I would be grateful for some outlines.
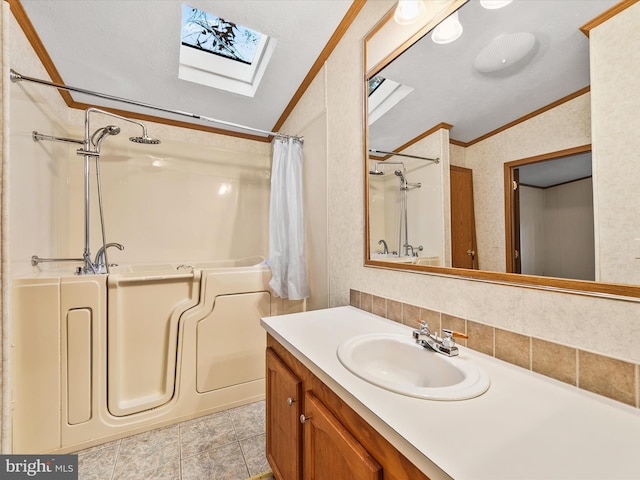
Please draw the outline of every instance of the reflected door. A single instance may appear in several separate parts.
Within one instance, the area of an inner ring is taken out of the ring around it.
[[[478,269],[478,256],[476,242],[472,170],[462,167],[450,166],[451,218],[452,268]]]

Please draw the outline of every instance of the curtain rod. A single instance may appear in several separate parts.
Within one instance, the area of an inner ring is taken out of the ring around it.
[[[25,81],[36,83],[41,85],[50,86],[63,90],[89,95],[105,99],[142,107],[201,120],[255,132],[283,138],[292,138],[302,140],[301,137],[263,130],[226,121],[178,110],[170,109],[154,105],[118,97],[93,91],[51,82],[23,75],[12,69],[10,71],[10,79],[12,82]]]
[[[440,159],[438,158],[433,159],[431,158],[413,155],[394,152],[390,152],[373,149],[369,149],[369,153],[374,153],[386,155],[400,156],[405,157],[412,158],[429,161],[438,164],[440,163]]]

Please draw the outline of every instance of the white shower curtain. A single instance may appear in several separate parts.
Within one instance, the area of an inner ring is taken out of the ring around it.
[[[269,284],[279,297],[300,300],[309,296],[307,281],[304,242],[304,228],[302,178],[303,166],[302,139],[290,138],[276,138],[273,142],[273,158],[272,163],[269,226],[269,254],[267,262],[272,272],[272,277]]]

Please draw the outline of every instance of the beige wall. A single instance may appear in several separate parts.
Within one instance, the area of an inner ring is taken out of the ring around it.
[[[640,146],[640,94],[640,76],[637,69],[640,64],[640,3],[636,3],[625,11],[591,31],[590,42],[593,123],[594,201],[596,208],[596,244],[599,269],[596,274],[603,281],[614,281],[619,283],[640,284],[640,223],[637,218],[640,207],[640,175],[638,171]]]
[[[318,90],[326,92],[328,125],[327,140],[329,173],[328,182],[330,282],[330,305],[349,305],[349,288],[412,304],[532,336],[635,362],[640,361],[640,324],[638,320],[640,307],[638,303],[477,282],[456,278],[383,270],[363,266],[364,231],[363,202],[364,153],[362,79],[362,39],[392,5],[391,1],[367,3],[326,64],[326,79],[315,82],[304,97],[318,95]],[[551,147],[558,150],[577,143],[575,136],[589,138],[589,125],[580,124],[574,127],[576,132],[570,140],[564,140]],[[313,118],[318,112],[303,98],[291,117],[298,119]],[[602,332],[626,332],[617,336],[615,342],[602,342]],[[524,157],[535,155],[537,151],[533,144],[521,153]],[[305,149],[317,148],[306,142]],[[498,221],[502,226],[504,219],[499,217]]]

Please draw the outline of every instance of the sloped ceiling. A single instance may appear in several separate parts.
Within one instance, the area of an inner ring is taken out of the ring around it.
[[[248,97],[178,79],[178,71],[182,2],[175,0],[67,0],[61,1],[21,0],[21,4],[65,84],[114,96],[270,131],[279,127],[278,122],[353,4],[359,10],[364,2],[349,0],[280,0],[276,1],[244,0],[223,1],[189,0],[184,3],[271,36],[277,40],[277,46],[263,79],[254,97]],[[226,130],[243,131],[225,126],[122,104],[77,93],[71,93],[74,101],[104,107],[110,107],[208,126],[220,127]],[[18,72],[30,76],[30,72]]]

